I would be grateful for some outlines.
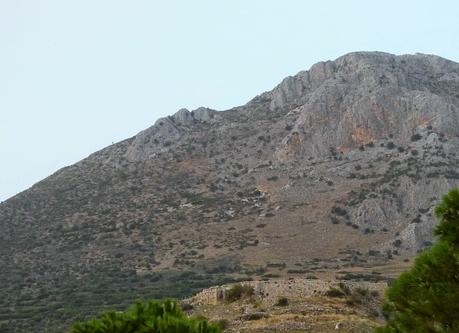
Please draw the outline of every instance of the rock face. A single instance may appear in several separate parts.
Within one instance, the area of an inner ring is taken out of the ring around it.
[[[227,282],[234,278],[296,275],[317,270],[337,270],[352,266],[371,266],[399,260],[432,243],[431,230],[436,223],[431,210],[442,194],[459,185],[458,155],[459,135],[459,64],[436,56],[418,54],[398,56],[384,53],[358,52],[312,66],[309,70],[287,78],[271,91],[259,95],[245,105],[221,112],[206,108],[190,111],[182,109],[172,116],[160,119],[152,126],[134,137],[108,147],[71,166],[67,167],[0,205],[0,279],[2,283],[0,311],[2,332],[31,330],[24,318],[34,318],[34,329],[58,322],[64,325],[81,314],[95,312],[105,305],[123,304],[137,297],[183,296],[205,286]]]
[[[211,123],[220,118],[217,112],[207,108],[201,107],[191,112],[184,108],[178,111],[172,116],[160,119],[156,121],[155,125],[140,133],[135,137],[133,142],[129,147],[125,155],[129,161],[141,161],[146,159],[153,158],[159,153],[169,151],[167,147],[171,145],[192,129],[192,126],[198,123]]]

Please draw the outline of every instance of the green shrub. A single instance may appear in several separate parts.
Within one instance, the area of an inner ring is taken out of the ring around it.
[[[346,303],[351,306],[358,305],[362,305],[369,304],[372,300],[373,297],[377,297],[379,295],[376,293],[370,292],[368,288],[358,287],[352,290],[349,286],[342,282],[339,282],[338,288],[332,287],[324,295],[331,297],[344,298]]]
[[[421,139],[422,137],[420,134],[416,133],[417,134],[413,134],[411,137],[411,141],[417,141]]]
[[[178,302],[167,300],[162,302],[155,301],[143,302],[137,302],[129,308],[127,312],[112,311],[106,312],[94,319],[84,322],[78,322],[71,328],[70,333],[148,333],[152,332],[159,333],[220,333],[222,329],[216,324],[210,324],[204,319],[192,318],[185,315],[182,311]]]
[[[345,293],[341,290],[333,287],[326,291],[325,295],[331,297],[338,297],[340,298],[345,296]]]
[[[233,302],[240,299],[249,297],[253,295],[254,295],[254,289],[252,286],[246,285],[237,284],[228,289],[226,293],[225,298],[228,302]]]
[[[285,297],[281,297],[277,300],[276,305],[279,306],[287,306],[289,303],[287,298]]]
[[[229,327],[230,322],[226,319],[220,319],[215,322],[215,324],[216,324],[221,328],[219,329],[224,330]]]
[[[363,296],[357,293],[353,293],[347,297],[346,298],[346,304],[350,306],[359,305],[363,303]]]
[[[357,287],[355,290],[356,293],[362,296],[368,296],[369,294],[369,290],[366,288],[361,287]]]
[[[247,314],[242,317],[245,320],[250,321],[262,319],[268,316],[264,313],[260,312],[254,312],[256,313],[251,313]]]
[[[182,301],[181,306],[182,311],[189,311],[193,310],[194,306],[192,304],[184,302],[183,303]]]
[[[346,302],[349,305],[358,305],[366,303],[368,303],[370,294],[369,290],[365,288],[359,287],[358,287],[351,292],[347,293]]]
[[[342,282],[340,282],[339,285],[340,290],[346,295],[349,295],[351,292],[350,288],[349,287],[349,286]]]

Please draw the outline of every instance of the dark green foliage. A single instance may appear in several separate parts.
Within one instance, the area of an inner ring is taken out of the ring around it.
[[[411,141],[417,141],[421,139],[423,137],[419,134],[415,134],[411,136]]]
[[[456,247],[456,250],[459,246],[459,189],[451,190],[447,195],[443,197],[443,201],[435,208],[435,213],[440,222],[434,231],[434,234],[439,237],[440,241],[444,241],[450,243]]]
[[[233,286],[227,291],[225,298],[227,302],[233,302],[240,299],[249,297],[253,295],[254,293],[254,288],[251,286],[238,284]]]
[[[328,291],[326,291],[325,295],[329,297],[336,297],[340,298],[345,296],[345,294],[342,290],[335,288],[331,287]]]
[[[394,149],[395,148],[395,144],[391,141],[388,142],[386,147],[389,149]]]
[[[430,249],[417,257],[411,270],[402,274],[386,292],[386,301],[383,311],[388,320],[386,326],[378,329],[376,333],[394,333],[399,332],[408,333],[412,332],[421,333],[448,333],[459,332],[459,192],[456,188],[443,197],[442,203],[435,210],[437,218],[441,221],[434,232],[439,238],[439,242]]]
[[[332,207],[332,213],[339,216],[343,216],[347,215],[347,213],[346,209],[345,209],[341,207],[336,206]]]
[[[359,287],[349,293],[346,299],[346,303],[349,305],[357,305],[365,303],[369,300],[370,293],[369,290],[364,288]]]
[[[181,303],[181,307],[182,311],[189,311],[193,310],[194,306],[193,305],[189,303],[183,303],[185,302]]]
[[[354,273],[348,272],[343,275],[338,277],[339,280],[343,280],[350,281],[348,280],[359,281],[367,281],[376,282],[385,281],[389,282],[390,278],[378,275],[361,273]],[[372,251],[370,255],[374,255],[375,251]]]
[[[251,321],[255,320],[259,320],[268,316],[264,313],[260,312],[256,312],[254,313],[249,313],[243,316],[242,315],[243,320]]]
[[[378,297],[378,293],[365,288],[359,287],[352,289],[349,286],[342,282],[339,282],[338,288],[332,287],[324,294],[329,297],[344,298],[347,305],[352,306],[356,306],[360,305],[367,306],[372,303],[374,298]]]
[[[215,324],[219,326],[222,329],[220,330],[224,330],[229,327],[230,322],[226,319],[221,319],[215,322]]]
[[[216,324],[209,324],[205,319],[191,318],[183,313],[178,302],[167,300],[163,302],[153,301],[145,302],[136,302],[127,312],[111,311],[107,312],[96,318],[83,323],[76,323],[72,328],[70,333],[166,333],[221,333],[220,327]]]
[[[340,290],[346,295],[349,295],[351,292],[350,288],[344,283],[340,282],[339,285]]]
[[[276,305],[279,306],[287,306],[289,303],[287,298],[285,297],[281,297],[277,300]]]

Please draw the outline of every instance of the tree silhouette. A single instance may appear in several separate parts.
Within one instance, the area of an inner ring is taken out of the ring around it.
[[[444,196],[442,202],[435,208],[435,213],[440,223],[434,230],[434,234],[438,237],[438,242],[430,249],[424,252],[417,257],[413,266],[409,271],[402,274],[386,292],[386,300],[383,308],[383,312],[387,319],[386,326],[376,329],[376,333],[408,333],[412,332],[421,333],[459,333],[459,190],[454,189]]]
[[[218,325],[208,323],[205,319],[199,318],[190,318],[183,313],[178,303],[170,300],[160,302],[156,301],[142,302],[137,302],[131,306],[129,310],[125,312],[110,311],[103,314],[96,318],[83,323],[78,322],[72,328],[70,333],[220,333],[221,331]]]

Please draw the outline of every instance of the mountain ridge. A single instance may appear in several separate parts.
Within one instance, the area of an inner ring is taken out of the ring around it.
[[[300,86],[304,79],[311,85],[311,89],[317,89],[331,72],[342,67],[350,66],[356,61],[362,62],[366,65],[371,64],[375,65],[374,58],[385,59],[388,57],[393,61],[397,60],[402,62],[407,58],[413,58],[416,60],[425,60],[426,58],[432,61],[432,68],[438,70],[438,67],[446,67],[449,73],[456,74],[454,78],[457,82],[457,76],[459,72],[458,65],[452,61],[437,56],[420,54],[395,56],[391,54],[382,52],[352,52],[338,58],[334,61],[329,61],[316,63],[308,71],[300,71],[296,75],[287,77],[278,85],[270,91],[262,93],[243,105],[226,110],[218,111],[204,107],[200,107],[192,111],[185,109],[181,109],[171,116],[161,118],[157,120],[153,126],[135,135],[134,138],[141,137],[143,140],[145,135],[153,130],[158,130],[158,124],[166,123],[166,129],[171,136],[167,139],[176,139],[179,134],[177,130],[177,125],[187,126],[191,126],[194,121],[203,122],[214,122],[223,117],[223,114],[240,110],[244,112],[259,108],[259,104],[265,104],[264,100],[268,98],[269,102],[269,110],[273,112],[273,109],[287,105],[291,108],[290,103],[295,103],[295,99],[305,95],[305,87]],[[380,61],[375,63],[381,65]]]
[[[383,56],[387,56],[400,59],[416,57],[423,59],[428,58],[434,60],[438,63],[443,63],[448,65],[448,67],[455,67],[454,73],[459,75],[458,63],[448,59],[432,54],[427,54],[421,53],[397,55],[385,52],[375,51],[357,51],[355,52],[350,52],[333,60],[321,61],[312,65],[309,70],[301,70],[296,74],[285,78],[271,90],[261,93],[242,105],[223,110],[216,110],[209,107],[202,106],[190,111],[186,108],[182,108],[172,115],[158,118],[153,125],[129,138],[125,139],[103,148],[74,163],[74,165],[93,155],[110,148],[114,145],[122,144],[133,140],[140,135],[154,127],[161,122],[167,122],[172,119],[177,120],[181,125],[185,122],[190,125],[190,120],[205,121],[217,114],[243,109],[250,107],[260,99],[264,99],[266,95],[271,95],[277,90],[282,90],[284,85],[289,85],[291,81],[303,76],[311,71],[317,72],[316,67],[326,66],[331,63],[340,62],[346,63],[346,59],[357,57],[368,59],[375,55]],[[68,165],[56,171],[67,168]],[[17,195],[17,194],[5,200],[5,201]]]

